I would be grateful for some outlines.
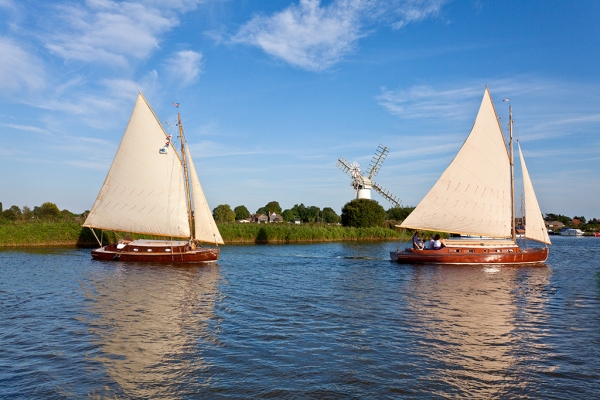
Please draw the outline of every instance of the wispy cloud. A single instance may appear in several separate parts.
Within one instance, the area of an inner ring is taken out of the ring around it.
[[[386,88],[381,88],[382,92],[377,98],[380,104],[391,113],[406,118],[419,118],[435,116],[441,118],[450,118],[463,117],[466,112],[472,112],[464,105],[471,102],[482,95],[482,89],[481,84],[477,87],[472,86],[468,87],[448,88],[437,90],[430,86],[424,85],[419,85],[404,89],[389,90]]]
[[[16,7],[13,1],[11,0],[0,0],[0,8],[11,9],[15,9]]]
[[[205,140],[190,144],[190,151],[194,156],[199,158],[212,157],[227,157],[249,155],[267,154],[271,152],[260,148],[250,149],[233,149],[233,148],[224,146],[213,141]]]
[[[0,127],[1,126],[22,131],[32,132],[36,133],[45,134],[50,134],[50,132],[46,129],[33,126],[20,125],[14,124],[4,123],[0,123]]]
[[[394,29],[399,29],[412,22],[417,22],[433,16],[437,16],[440,12],[442,7],[448,0],[439,0],[435,1],[427,0],[411,0],[407,1],[397,0],[396,1],[386,2],[391,8],[392,14],[396,14],[399,18],[391,24]],[[383,12],[386,13],[386,7],[384,7]]]
[[[381,0],[368,1],[364,0],[336,0],[327,5],[321,5],[320,0],[300,0],[298,4],[294,4],[281,11],[269,16],[257,15],[242,27],[232,39],[232,43],[243,43],[259,47],[265,52],[294,66],[313,71],[322,71],[334,65],[355,49],[360,38],[370,34],[369,28],[382,21],[391,23],[392,28],[397,29],[411,22],[418,21],[437,14],[445,2],[441,0],[395,0],[391,1]]]
[[[293,5],[282,11],[270,16],[256,16],[239,30],[233,41],[257,46],[270,55],[280,58],[293,65],[310,70],[320,71],[339,61],[341,57],[353,49],[355,42],[361,35],[357,6],[351,2],[348,4],[337,2],[323,8],[318,0],[300,0],[299,5]]]
[[[502,105],[502,98],[511,97],[511,104],[515,105],[515,132],[518,136],[520,131],[528,133],[523,137],[523,141],[570,135],[580,132],[588,132],[597,128],[600,117],[597,110],[600,105],[600,95],[587,84],[572,82],[535,79],[529,76],[521,76],[510,79],[493,80],[488,82],[472,80],[465,82],[446,83],[436,88],[431,85],[417,85],[406,88],[391,89],[381,88],[381,94],[375,98],[389,113],[406,120],[422,120],[428,123],[458,121],[467,121],[474,117],[486,83],[489,85],[499,116],[507,117],[507,108]],[[581,93],[588,93],[583,99]]]
[[[180,82],[180,86],[187,86],[196,82],[199,76],[202,72],[202,53],[189,50],[178,51],[173,57],[171,57],[166,65],[166,69],[171,78]]]
[[[36,90],[45,87],[45,75],[44,71],[40,66],[40,61],[14,41],[8,38],[0,37],[0,89],[5,94],[25,90]]]
[[[88,0],[85,7],[81,6],[60,6],[56,17],[63,21],[62,29],[47,38],[46,47],[52,52],[67,60],[78,60],[88,62],[97,62],[122,67],[128,65],[130,59],[141,59],[148,56],[150,52],[158,48],[159,44],[158,36],[179,23],[177,19],[172,13],[166,13],[158,8],[135,2],[119,2],[107,0]]]

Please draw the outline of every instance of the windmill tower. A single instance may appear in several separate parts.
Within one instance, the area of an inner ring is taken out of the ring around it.
[[[358,162],[349,163],[342,157],[338,158],[337,166],[352,179],[351,187],[353,186],[355,193],[355,199],[371,199],[371,189],[373,189],[396,207],[401,206],[401,200],[376,182],[371,180],[379,171],[383,163],[389,152],[389,148],[380,144],[377,149],[370,163],[366,174],[361,174],[360,166]]]

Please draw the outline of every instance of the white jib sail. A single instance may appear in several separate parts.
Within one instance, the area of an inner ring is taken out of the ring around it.
[[[158,153],[167,141],[166,133],[142,94],[140,93],[121,142],[100,192],[83,226],[119,231],[178,237],[190,237],[182,163],[174,149],[170,146],[166,154]]]
[[[188,146],[186,146],[186,150],[190,176],[191,181],[192,197],[194,210],[195,232],[195,239],[204,242],[222,244],[224,243],[213,217],[200,183]]]
[[[456,156],[430,191],[400,226],[408,228],[496,237],[511,237],[511,178],[509,157],[505,142],[489,92],[486,88],[475,122],[470,134]]]
[[[537,241],[547,244],[551,244],[542,214],[533,187],[525,162],[519,142],[518,145],[523,178],[525,201],[525,211],[526,219],[525,237]]]

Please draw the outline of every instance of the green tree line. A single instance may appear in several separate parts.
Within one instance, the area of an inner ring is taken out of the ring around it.
[[[376,200],[356,199],[345,204],[339,215],[330,207],[320,208],[316,206],[306,206],[302,203],[296,204],[291,208],[283,210],[278,201],[270,201],[264,206],[257,209],[254,215],[275,213],[281,215],[284,222],[292,222],[298,219],[303,223],[316,223],[335,224],[340,223],[344,226],[353,227],[367,227],[384,226],[391,227],[405,219],[415,207],[395,207],[385,210]],[[217,223],[225,223],[248,219],[252,215],[245,205],[238,205],[233,210],[229,204],[221,204],[213,209],[213,217]]]
[[[36,206],[32,209],[27,206],[20,207],[16,205],[12,205],[10,208],[4,209],[2,204],[0,201],[0,223],[17,222],[29,222],[38,220],[45,221],[78,221],[82,223],[87,215],[88,211],[82,214],[75,214],[65,209],[61,211],[54,202],[45,202],[40,206]]]
[[[558,221],[562,223],[567,227],[572,228],[576,228],[580,229],[584,231],[596,231],[600,230],[600,219],[594,218],[588,220],[583,216],[575,216],[571,218],[562,214],[546,213],[544,219],[544,220],[548,222],[553,221]],[[573,223],[578,219],[579,223]]]

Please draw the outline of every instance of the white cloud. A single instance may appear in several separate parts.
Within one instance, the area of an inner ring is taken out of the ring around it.
[[[178,24],[178,20],[168,6],[154,7],[134,2],[119,2],[108,0],[88,0],[85,8],[80,6],[63,6],[58,9],[57,18],[62,19],[63,23],[58,33],[48,36],[46,46],[50,51],[67,60],[78,60],[88,62],[95,62],[122,67],[128,66],[131,59],[143,59],[160,46],[158,36]]]
[[[181,86],[187,86],[196,82],[200,74],[202,73],[201,65],[202,57],[202,53],[189,50],[178,51],[173,57],[172,56],[166,66],[166,69],[171,78],[180,82]]]
[[[45,74],[38,59],[34,56],[26,51],[11,39],[0,37],[0,90],[5,94],[17,92],[23,90],[36,90],[45,86]]]
[[[320,0],[300,0],[298,5],[292,5],[285,9],[270,16],[257,15],[243,26],[232,39],[232,43],[243,43],[259,47],[268,54],[301,68],[314,71],[320,71],[328,68],[341,60],[357,46],[357,40],[368,34],[367,30],[369,25],[383,21],[390,21],[393,28],[398,28],[412,22],[424,19],[438,13],[445,1],[441,0],[377,0],[373,1],[361,0],[336,0],[323,7]]]
[[[267,53],[284,60],[293,65],[310,70],[320,71],[339,61],[343,55],[353,49],[354,43],[360,36],[360,25],[357,13],[352,7],[341,7],[338,1],[326,7],[321,7],[319,0],[300,0],[299,6],[293,5],[284,10],[269,17],[257,16],[240,29],[232,41],[255,45],[261,48]]]

